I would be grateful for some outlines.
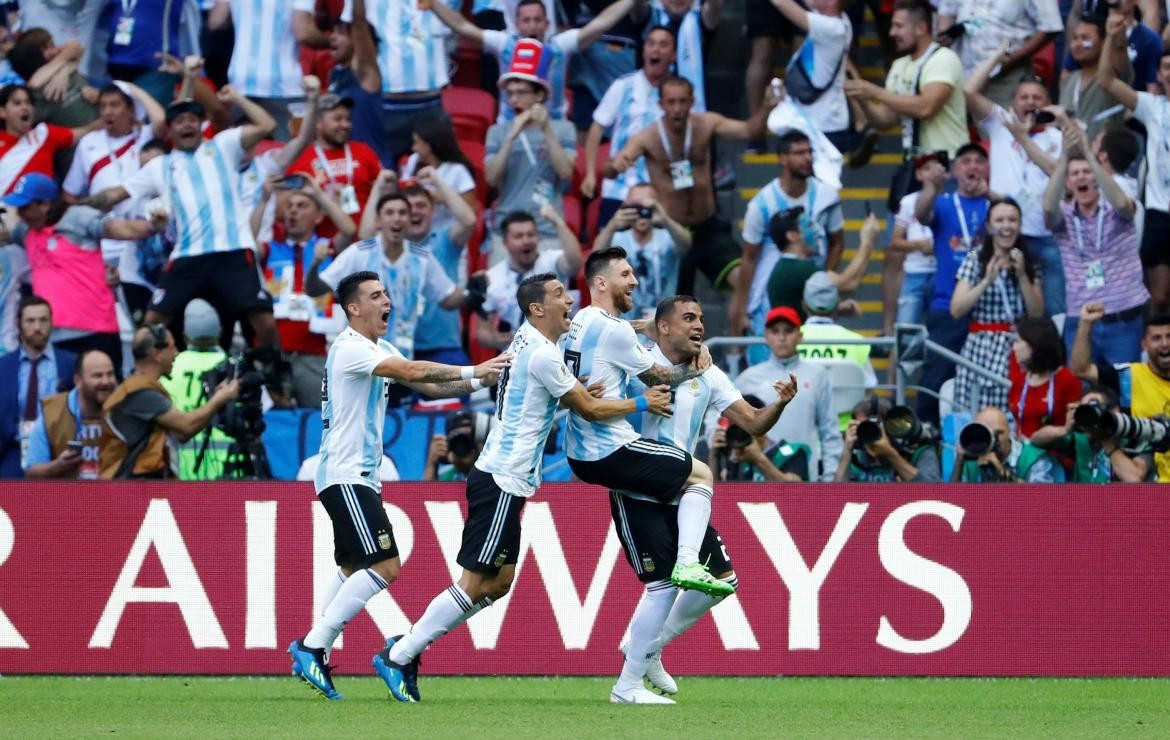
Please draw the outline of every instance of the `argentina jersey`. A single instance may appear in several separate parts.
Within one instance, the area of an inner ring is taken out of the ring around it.
[[[302,84],[303,74],[300,64],[298,45],[293,32],[293,12],[299,11],[315,14],[315,0],[229,0],[235,33],[234,47],[228,71],[229,82],[240,92],[250,97],[275,98],[296,98],[304,95]]]
[[[653,86],[640,70],[618,78],[606,92],[594,113],[594,121],[604,128],[611,129],[611,156],[622,150],[632,137],[654,123],[662,115],[658,88]],[[623,200],[630,188],[641,182],[649,182],[649,172],[644,157],[640,157],[634,165],[613,179],[605,179],[602,184],[602,198]]]
[[[638,282],[633,294],[634,308],[623,316],[630,319],[652,319],[660,300],[675,294],[681,260],[681,256],[669,231],[664,228],[654,228],[647,244],[639,244],[632,228],[614,233],[611,245],[623,248],[627,254],[627,260],[633,268]]]
[[[378,37],[377,60],[382,79],[383,93],[391,94],[438,91],[449,83],[446,39],[451,33],[434,13],[421,8],[419,2],[400,0],[365,0],[365,16]],[[341,21],[352,22],[352,0],[346,0],[341,15]],[[448,5],[457,10],[462,6],[457,0],[434,0]]]
[[[374,342],[348,326],[333,342],[328,352],[322,386],[322,417],[323,431],[320,446],[320,459],[314,483],[317,494],[334,484],[358,484],[380,491],[381,483],[378,472],[383,453],[382,440],[388,390],[392,380],[372,375],[375,368],[386,359],[402,355],[397,349],[383,339]]]
[[[564,361],[574,379],[587,375],[589,384],[602,383],[605,388],[603,399],[623,399],[628,380],[651,368],[655,364],[648,350],[640,344],[631,325],[595,306],[580,309],[563,339]],[[623,445],[640,437],[624,416],[593,422],[587,421],[572,411],[568,419],[566,443],[566,453],[569,458],[584,461],[595,461],[606,457]]]
[[[514,356],[511,365],[502,372],[498,384],[496,420],[492,426],[475,467],[492,475],[498,487],[507,493],[527,497],[533,494],[540,483],[544,446],[553,423],[559,399],[571,390],[577,382],[562,360],[557,346],[529,324],[523,323],[506,351]]]

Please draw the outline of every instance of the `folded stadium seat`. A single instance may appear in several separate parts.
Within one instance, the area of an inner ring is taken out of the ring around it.
[[[580,186],[584,178],[586,165],[585,160],[584,146],[578,146],[571,182],[571,193],[580,195]],[[601,168],[609,157],[610,144],[606,142],[599,145],[596,167],[596,190],[595,197],[599,196],[601,183]]]
[[[476,183],[476,195],[481,206],[485,211],[488,204],[489,189],[484,176],[485,147],[482,141],[478,142],[470,140],[459,139],[458,144],[472,165],[472,173]]]
[[[854,361],[806,357],[803,361],[824,367],[829,372],[832,391],[831,405],[833,414],[838,415],[849,412],[866,397],[865,378],[864,369]]]
[[[455,55],[455,71],[451,78],[451,85],[461,87],[478,88],[480,84],[482,51],[468,40],[460,38],[457,47]]]
[[[450,115],[471,118],[478,118],[482,121],[484,132],[496,120],[497,112],[497,102],[489,93],[475,87],[449,86],[442,92],[442,102],[444,110]]]
[[[1050,42],[1044,46],[1032,57],[1034,73],[1042,78],[1050,89],[1057,75],[1056,53],[1054,43]]]
[[[581,239],[587,239],[582,233],[582,208],[580,200],[574,194],[570,193],[564,196],[563,201],[562,216],[570,230]]]
[[[575,303],[574,310],[578,310],[590,305],[590,296],[585,275],[584,266],[585,260],[589,257],[590,248],[586,246],[582,248],[582,263],[576,275],[571,277],[569,288],[577,291],[579,295],[579,300]]]
[[[599,230],[598,226],[600,217],[601,197],[596,197],[589,202],[586,209],[585,230],[585,235],[582,242],[583,248],[587,250],[592,248],[592,241],[596,236]],[[600,190],[600,182],[598,187]]]

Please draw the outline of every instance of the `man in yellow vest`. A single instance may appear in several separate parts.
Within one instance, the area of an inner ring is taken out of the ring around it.
[[[90,349],[77,356],[74,372],[74,389],[44,398],[29,441],[28,464],[24,476],[29,479],[70,479],[95,480],[99,478],[99,457],[102,432],[102,405],[117,386],[113,361],[102,350]]]
[[[1069,361],[1069,368],[1082,380],[1114,390],[1120,400],[1120,406],[1136,418],[1148,418],[1158,415],[1170,415],[1170,314],[1153,315],[1147,318],[1141,345],[1148,360],[1111,364],[1094,355],[1091,344],[1092,327],[1097,321],[1110,322],[1101,303],[1088,303],[1083,305]],[[1170,453],[1156,453],[1155,460],[1159,482],[1170,482]]]
[[[187,348],[176,356],[169,376],[160,377],[160,382],[170,396],[176,408],[183,412],[191,412],[201,405],[206,399],[201,379],[204,373],[226,360],[226,354],[219,345],[221,326],[218,314],[207,301],[197,298],[188,303],[184,311],[183,331]],[[218,480],[222,475],[223,465],[232,438],[213,425],[189,440],[178,445],[179,480]],[[201,462],[198,453],[203,450],[206,433],[206,447]]]

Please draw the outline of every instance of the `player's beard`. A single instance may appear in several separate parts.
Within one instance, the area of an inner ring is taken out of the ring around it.
[[[615,304],[618,309],[619,313],[625,313],[632,310],[634,306],[632,295],[623,291],[616,294],[615,299]]]

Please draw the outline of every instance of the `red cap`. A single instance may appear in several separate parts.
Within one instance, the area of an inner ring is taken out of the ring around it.
[[[789,323],[795,328],[800,328],[802,324],[800,317],[796,310],[788,306],[777,306],[769,311],[766,316],[765,327],[770,326],[775,320],[783,320]]]

